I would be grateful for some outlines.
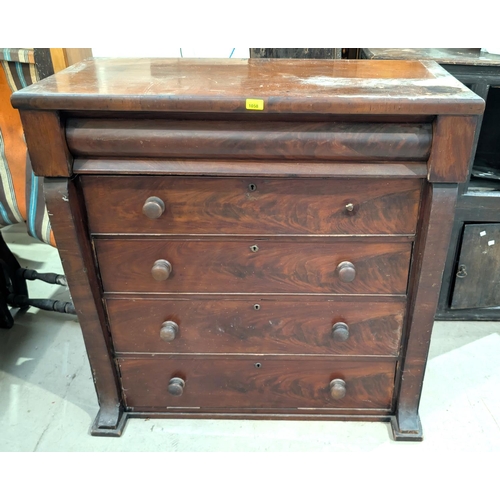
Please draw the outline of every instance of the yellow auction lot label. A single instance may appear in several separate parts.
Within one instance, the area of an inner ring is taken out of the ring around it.
[[[251,110],[264,110],[264,100],[262,99],[246,99],[246,109]]]

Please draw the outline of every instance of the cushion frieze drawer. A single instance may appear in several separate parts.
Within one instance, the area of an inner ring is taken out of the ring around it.
[[[81,176],[86,200],[90,230],[95,233],[213,234],[414,234],[417,220],[421,185],[421,179],[372,180],[368,183],[363,179],[286,179],[240,178],[132,177]]]
[[[156,120],[90,119],[68,119],[66,133],[69,150],[77,157],[116,157],[205,158],[335,160],[353,160],[357,161],[398,159],[403,160],[425,160],[429,156],[432,138],[432,123],[365,123],[332,121],[328,122],[307,122],[269,121],[265,122],[243,121]]]
[[[119,352],[180,353],[243,353],[359,355],[385,355],[396,356],[398,353],[405,307],[405,302],[357,302],[297,299],[287,300],[229,299],[225,296],[214,299],[106,299],[108,315],[115,348]]]
[[[328,241],[284,241],[243,238],[232,240],[130,239],[102,239],[94,240],[104,292],[217,293],[296,293],[349,294],[406,294],[409,265],[412,244],[408,242],[392,243],[373,243],[364,238],[362,242],[336,242],[333,238]]]
[[[203,357],[193,357],[189,358],[172,356],[168,359],[144,359],[122,358],[118,360],[126,405],[135,409],[146,408],[243,408],[319,408],[326,409],[344,408],[389,409],[391,404],[394,385],[395,363],[392,359],[368,362],[318,359],[313,360],[293,359],[271,359],[264,356],[257,359],[214,359]]]

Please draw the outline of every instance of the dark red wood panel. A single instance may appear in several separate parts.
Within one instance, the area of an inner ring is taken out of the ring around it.
[[[236,178],[125,177],[82,176],[90,229],[94,233],[206,234],[414,234],[420,198],[421,180],[417,179],[372,180],[368,183],[363,179],[296,179]],[[144,203],[151,195],[160,198],[165,206],[165,212],[157,219],[149,219],[143,212]]]
[[[242,353],[375,355],[398,355],[405,304],[394,302],[341,302],[329,300],[313,301],[302,298],[298,300],[277,299],[273,300],[250,299],[238,300],[225,297],[214,299],[108,299],[106,303],[115,349],[119,352],[197,353]],[[165,342],[160,336],[160,329],[164,321],[174,321],[180,329],[174,340]],[[346,340],[336,340],[332,333],[332,326],[340,321],[348,325],[349,335]]]
[[[294,161],[282,161],[218,160],[217,162],[200,160],[124,159],[109,158],[95,159],[75,159],[73,167],[73,171],[78,174],[117,175],[149,175],[158,177],[162,175],[211,176],[233,177],[238,176],[246,177],[253,176],[265,177],[322,178],[354,178],[363,177],[371,181],[378,178],[387,179],[427,178],[427,164],[420,162],[398,162],[368,163],[324,162],[302,163]]]
[[[431,182],[448,182],[452,183],[463,182],[467,180],[469,172],[469,166],[474,143],[474,139],[478,118],[475,116],[438,116],[435,122],[432,151],[428,161],[429,169],[429,173],[428,177]]]
[[[337,160],[379,160],[424,160],[428,158],[432,136],[432,125],[426,123],[420,124],[316,122],[282,122],[167,120],[116,120],[70,119],[67,124],[66,134],[69,148],[75,156],[93,157],[202,158],[270,159]]]
[[[411,243],[374,243],[357,241],[339,243],[321,238],[314,241],[285,241],[242,238],[229,240],[189,240],[145,239],[137,240],[115,239],[96,239],[94,243],[101,272],[103,287],[106,292],[261,293],[279,293],[406,294]],[[170,277],[164,281],[157,281],[152,277],[151,270],[155,262],[161,259],[167,260],[172,266]],[[353,281],[345,283],[340,280],[337,266],[344,261],[350,261],[356,267],[356,276]]]
[[[168,359],[119,359],[127,407],[150,407],[166,409],[183,407],[216,408],[230,407],[235,408],[348,408],[387,409],[391,405],[394,382],[395,363],[390,361],[374,361],[370,362],[327,360],[323,359],[307,360],[273,359],[264,356],[251,359],[215,359],[203,357],[189,358],[172,357]],[[346,394],[343,399],[335,400],[331,397],[329,389],[331,380],[340,378],[346,382]],[[174,377],[180,377],[186,382],[182,396],[174,396],[168,393],[169,380]]]
[[[64,125],[61,121],[60,114],[56,112],[34,111],[23,110],[20,114],[24,133],[33,169],[36,175],[50,177],[70,177],[72,173],[72,158],[67,146],[66,142]]]

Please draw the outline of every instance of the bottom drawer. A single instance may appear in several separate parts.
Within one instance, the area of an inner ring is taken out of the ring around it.
[[[394,386],[395,362],[390,360],[374,361],[340,361],[328,359],[279,359],[262,356],[242,359],[172,356],[161,359],[122,358],[118,360],[122,376],[122,383],[126,406],[135,410],[154,408],[159,409],[179,408],[208,409],[253,408],[326,409],[331,408],[390,409]]]

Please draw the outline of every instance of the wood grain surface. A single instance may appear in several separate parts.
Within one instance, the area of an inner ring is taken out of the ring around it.
[[[238,300],[226,296],[214,299],[202,300],[196,298],[186,299],[106,299],[106,306],[116,352],[185,353],[243,353],[298,354],[385,355],[394,356],[398,354],[405,307],[404,303],[364,302],[338,302],[330,300],[311,301],[304,298],[295,301],[283,299],[263,300],[258,298]],[[179,327],[179,332],[173,341],[167,342],[160,338],[160,328],[164,321],[174,321]],[[344,341],[335,340],[332,334],[332,326],[339,322],[347,323],[350,337]]]
[[[23,110],[20,114],[26,140],[33,170],[37,176],[56,177],[67,177],[71,176],[72,170],[72,157],[67,148],[64,126],[61,120],[59,113],[55,112],[31,111]]]
[[[258,114],[275,113],[360,114],[420,114],[480,114],[485,103],[465,86],[453,78],[434,61],[297,60],[275,59],[160,59],[94,58],[82,62],[13,95],[12,102],[15,107],[38,109],[128,111],[216,112]],[[246,98],[264,100],[264,109],[260,111],[246,109]]]
[[[427,178],[427,164],[422,162],[398,162],[366,163],[326,162],[266,161],[226,160],[211,161],[195,160],[129,159],[104,158],[100,159],[80,159],[74,159],[73,168],[74,174],[123,175],[150,175],[158,177],[162,175],[211,176],[239,176],[246,177],[251,176],[272,177],[351,178],[363,177],[370,180],[379,178],[386,179]]]
[[[94,233],[208,234],[411,234],[415,232],[420,197],[421,181],[417,179],[373,180],[368,183],[363,179],[306,179],[222,178],[133,177],[83,176],[82,181],[88,214],[90,231]],[[159,197],[165,203],[165,212],[157,219],[150,219],[143,214],[143,204],[151,196]],[[346,208],[348,204],[353,204],[352,212]]]
[[[437,117],[434,128],[433,145],[432,152],[428,160],[429,169],[429,173],[428,177],[431,182],[444,182],[455,183],[464,182],[468,179],[469,171],[471,164],[475,133],[477,124],[477,117],[465,116],[446,116],[442,117]]]
[[[391,406],[394,379],[395,363],[389,360],[367,362],[318,359],[312,361],[271,359],[264,356],[255,359],[217,359],[197,357],[179,359],[173,356],[168,359],[118,359],[127,406],[136,409],[142,407],[152,407],[164,409],[186,407],[217,408],[225,407],[240,408],[376,408],[385,409]],[[340,378],[346,381],[346,396],[339,400],[332,399],[329,390],[330,380]],[[180,377],[186,381],[183,396],[173,396],[168,393],[168,382],[173,377]]]
[[[327,293],[356,294],[373,293],[406,294],[411,243],[378,243],[364,242],[340,243],[324,239],[305,242],[241,238],[229,240],[190,240],[144,239],[138,240],[116,239],[98,239],[94,241],[105,292],[260,293]],[[171,263],[173,269],[167,281],[155,281],[150,274],[155,260],[164,259]],[[348,283],[340,282],[336,267],[343,261],[350,261],[355,265],[357,274],[355,280]]]
[[[357,123],[319,122],[278,122],[183,120],[112,120],[68,119],[66,133],[69,149],[77,157],[122,157],[205,158],[274,159],[340,160],[380,161],[385,160],[425,160],[429,155],[433,128],[428,124]]]

